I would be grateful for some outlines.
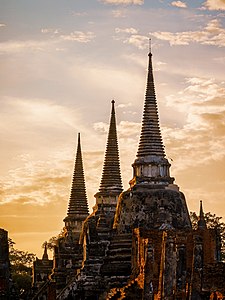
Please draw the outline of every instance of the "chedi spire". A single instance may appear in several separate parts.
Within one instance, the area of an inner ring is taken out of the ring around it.
[[[87,200],[85,183],[83,165],[81,148],[80,137],[80,133],[78,133],[78,140],[76,157],[72,184],[70,197],[68,209],[67,216],[64,220],[64,221],[68,221],[71,219],[75,219],[84,220],[88,215],[88,205]]]
[[[115,101],[113,100],[111,101],[112,105],[111,116],[107,143],[104,163],[102,176],[99,191],[102,192],[115,191],[121,192],[122,190],[122,183],[120,169],[119,152],[118,148],[117,133],[116,128],[115,107],[114,108]]]
[[[154,184],[166,185],[173,184],[174,178],[170,177],[170,173],[169,171],[170,165],[168,161],[165,157],[164,145],[163,145],[159,123],[159,119],[156,96],[155,92],[153,72],[152,61],[152,54],[150,51],[149,56],[147,83],[143,115],[142,126],[140,138],[137,155],[137,158],[132,166],[134,175],[132,180],[130,182],[131,188],[136,184]]]
[[[151,155],[155,155],[163,157],[165,156],[164,148],[162,140],[161,135],[159,124],[159,120],[157,104],[155,92],[153,73],[152,62],[152,53],[148,53],[149,59],[148,72],[147,81],[147,85],[145,99],[143,115],[141,134],[140,139],[137,157],[142,157]]]

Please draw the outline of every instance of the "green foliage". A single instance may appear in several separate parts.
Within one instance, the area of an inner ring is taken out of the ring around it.
[[[15,243],[9,238],[8,242],[9,244],[9,257],[10,261],[12,278],[14,283],[17,290],[20,295],[23,295],[28,293],[31,287],[32,281],[32,268],[33,262],[35,259],[35,254],[19,250],[14,248]]]
[[[222,221],[222,217],[219,217],[214,214],[212,214],[209,212],[208,212],[204,214],[204,216],[207,226],[208,229],[217,229],[219,234],[220,234],[221,240],[221,252],[222,260],[225,260],[225,223],[223,222]],[[197,229],[198,221],[198,217],[196,213],[194,212],[190,212],[190,216],[192,224],[193,229]]]

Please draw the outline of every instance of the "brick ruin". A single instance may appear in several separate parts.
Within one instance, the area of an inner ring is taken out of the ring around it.
[[[53,260],[49,259],[47,251],[47,243],[45,243],[44,248],[44,252],[42,258],[43,259],[40,259],[36,258],[36,259],[33,263],[32,275],[33,281],[32,285],[33,287],[33,291],[38,291],[44,283],[48,280],[48,276],[52,273],[53,265]]]
[[[9,255],[8,236],[8,232],[5,230],[1,228],[0,229],[0,299],[3,299],[9,297],[10,293],[10,270]]]
[[[112,109],[102,177],[99,190],[95,195],[96,203],[92,214],[88,215],[88,210],[79,134],[75,168],[67,217],[64,220],[65,224],[64,235],[58,239],[54,250],[53,267],[52,273],[32,299],[50,299],[67,300],[71,299],[86,300],[112,300],[121,299],[182,300],[225,299],[225,263],[220,261],[220,236],[216,229],[208,229],[204,217],[203,208],[201,202],[197,229],[193,229],[191,223],[185,197],[170,175],[170,164],[167,160],[160,130],[157,104],[155,92],[152,63],[152,54],[149,53],[147,84],[141,132],[137,156],[133,164],[133,177],[130,182],[130,188],[123,192],[122,185],[117,137],[114,99],[112,103]]]

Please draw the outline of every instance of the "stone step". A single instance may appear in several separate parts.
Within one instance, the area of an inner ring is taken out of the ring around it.
[[[122,255],[124,254],[131,255],[131,247],[127,248],[129,247],[117,247],[119,248],[109,249],[107,252],[107,256],[111,256],[110,255],[112,256],[118,254],[116,255],[120,254]]]

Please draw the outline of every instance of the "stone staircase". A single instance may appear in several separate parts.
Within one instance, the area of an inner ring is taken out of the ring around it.
[[[122,286],[126,284],[131,274],[131,264],[132,242],[132,235],[129,233],[124,233],[112,237],[107,253],[106,257],[103,264],[101,268],[101,274],[108,283],[110,288],[116,286]]]

